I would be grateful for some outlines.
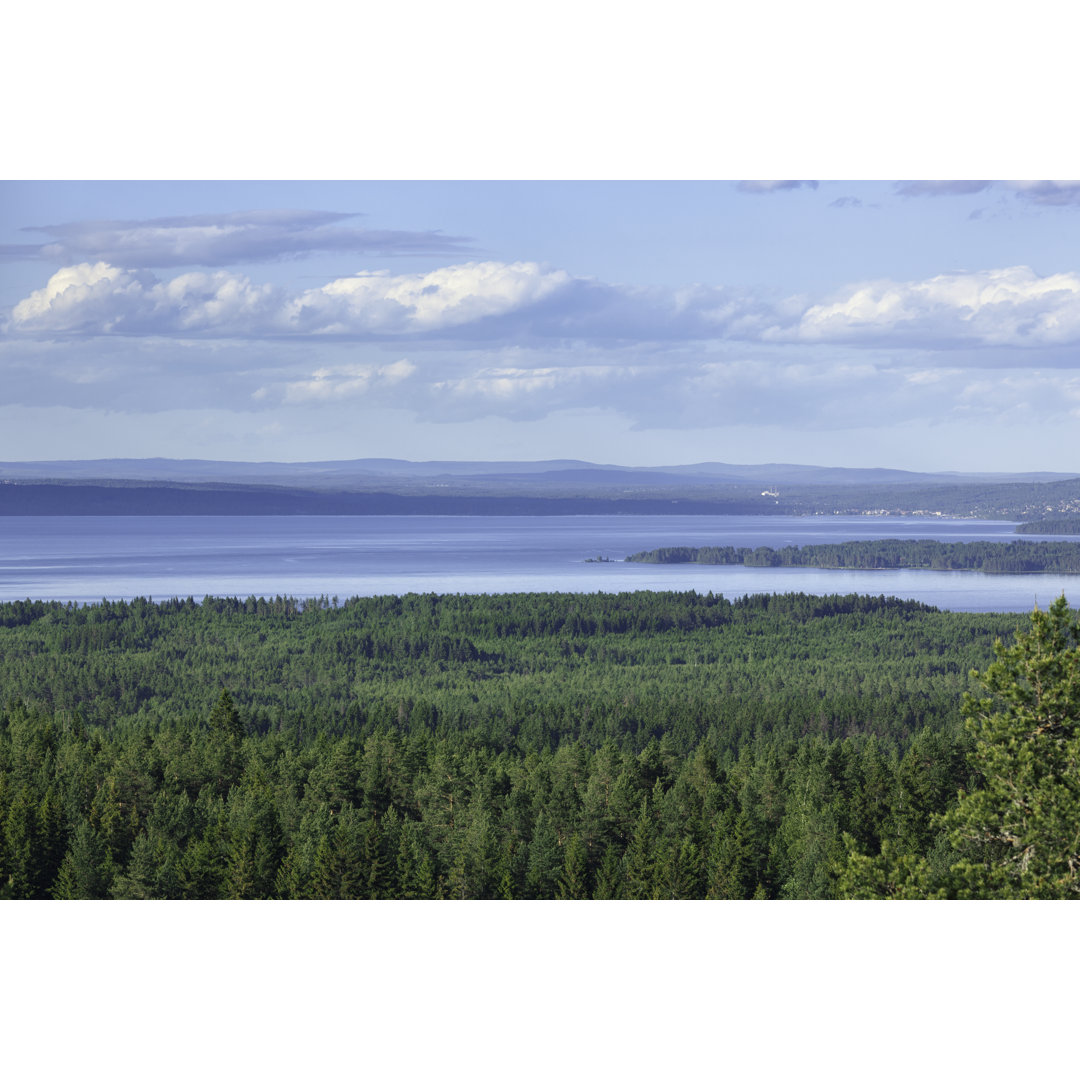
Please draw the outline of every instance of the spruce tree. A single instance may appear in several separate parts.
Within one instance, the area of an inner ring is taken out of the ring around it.
[[[525,883],[527,896],[531,899],[554,899],[557,882],[563,863],[562,855],[555,831],[546,814],[542,810],[538,816],[533,836],[528,849],[528,862]]]
[[[972,791],[961,791],[954,805],[933,821],[943,832],[941,841],[925,857],[896,851],[887,840],[876,858],[859,853],[852,838],[847,838],[848,858],[838,881],[838,894],[850,898],[956,898],[961,899],[1080,898],[1080,623],[1062,595],[1047,611],[1033,611],[1030,632],[1018,634],[1012,646],[995,643],[996,660],[984,673],[974,672],[990,696],[965,698],[962,713],[975,746],[970,759],[980,778]]]
[[[557,899],[570,900],[588,899],[589,895],[586,850],[584,842],[578,833],[573,833],[564,846],[564,865],[558,882]]]
[[[984,779],[979,789],[962,794],[957,804],[944,815],[943,824],[959,859],[952,869],[949,893],[960,898],[1080,898],[1080,621],[1062,596],[1045,611],[1034,610],[1030,632],[1018,635],[1012,646],[995,643],[996,661],[979,677],[991,697],[967,697],[963,709],[968,730],[976,741],[972,761]]]

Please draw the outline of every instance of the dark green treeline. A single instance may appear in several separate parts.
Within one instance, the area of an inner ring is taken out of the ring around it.
[[[1080,544],[1073,542],[1012,541],[1008,542],[979,541],[948,543],[931,540],[881,539],[774,549],[769,547],[664,547],[627,556],[625,561],[651,563],[695,563],[713,565],[743,565],[757,567],[806,567],[832,569],[897,569],[970,570],[988,573],[1080,572]],[[1029,531],[1020,526],[1016,532]]]
[[[1011,638],[1022,617],[941,613],[914,602],[868,597],[755,596],[735,602],[689,592],[611,595],[408,596],[299,603],[290,599],[104,603],[87,607],[27,601],[0,607],[0,891],[6,897],[330,898],[769,898],[834,896],[848,841],[864,854],[929,856],[938,840],[932,820],[973,782],[959,707],[972,667],[986,665],[996,637]]]

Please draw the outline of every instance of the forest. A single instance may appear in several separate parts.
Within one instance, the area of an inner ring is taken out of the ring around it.
[[[666,547],[629,555],[624,561],[661,564],[676,563],[696,563],[714,565],[743,565],[755,567],[810,567],[830,569],[895,569],[966,570],[988,573],[1080,573],[1080,544],[1073,542],[1012,541],[1008,543],[983,541],[949,543],[931,540],[878,539],[874,540],[786,547],[779,549],[767,547]]]
[[[109,601],[86,606],[31,600],[0,605],[0,895],[5,898],[738,899],[1077,894],[1077,717],[1080,712],[1080,625],[1063,600],[1033,616],[945,613],[916,602],[865,596],[752,596],[736,599],[692,593],[420,595],[301,602],[289,597]],[[1049,772],[1038,755],[1023,765],[1050,832],[1010,863],[1023,824],[991,829],[1003,769],[1000,751],[1023,725],[1052,733]],[[1031,677],[1040,656],[1058,665]]]
[[[1067,514],[1056,517],[1029,522],[1023,522],[1017,525],[1015,532],[1019,534],[1050,535],[1080,535],[1080,514]]]

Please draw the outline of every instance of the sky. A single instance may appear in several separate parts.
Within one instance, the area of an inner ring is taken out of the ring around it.
[[[529,460],[565,458],[634,465],[766,461],[939,470],[1080,470],[1080,182],[902,181],[21,181],[0,183],[0,460],[155,456],[287,461],[361,458]]]

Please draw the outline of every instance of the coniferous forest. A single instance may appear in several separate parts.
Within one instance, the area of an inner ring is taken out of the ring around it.
[[[913,540],[880,539],[876,540],[785,547],[780,549],[765,547],[664,547],[627,556],[625,561],[662,564],[677,563],[695,563],[711,565],[742,565],[758,567],[809,567],[831,569],[897,569],[964,570],[988,573],[1080,573],[1080,544],[1073,542],[1002,542],[974,541],[947,543],[925,539]]]
[[[1033,616],[945,613],[912,601],[856,596],[750,596],[737,601],[693,593],[382,597],[302,603],[290,598],[104,602],[90,606],[30,601],[0,605],[0,894],[7,898],[567,898],[1077,897],[1080,887],[1080,625],[1063,600]]]

